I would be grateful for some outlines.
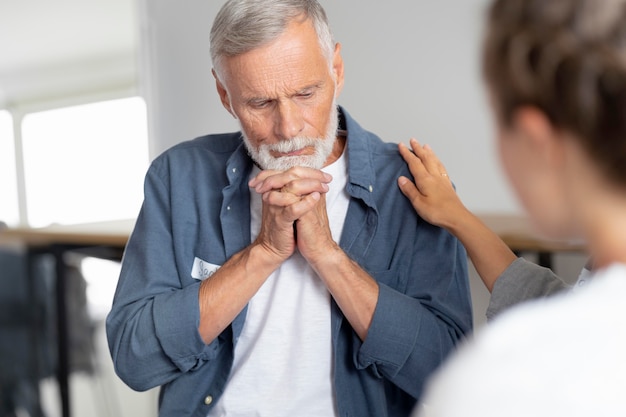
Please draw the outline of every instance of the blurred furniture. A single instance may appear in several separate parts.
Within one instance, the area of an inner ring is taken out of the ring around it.
[[[525,253],[533,253],[537,255],[537,263],[542,266],[553,269],[553,258],[556,253],[581,253],[585,252],[585,247],[584,242],[577,240],[557,240],[546,238],[537,232],[526,216],[513,214],[487,213],[481,213],[477,216],[508,245],[515,254],[519,256]]]
[[[126,243],[134,224],[134,219],[117,221],[65,226],[55,225],[43,228],[33,228],[23,227],[0,230],[0,247],[13,250],[22,250],[25,254],[26,260],[25,264],[27,281],[32,282],[39,275],[32,269],[42,257],[51,257],[53,261],[52,272],[53,290],[50,295],[54,295],[57,356],[56,373],[59,389],[63,417],[70,417],[69,377],[70,367],[69,347],[70,341],[68,329],[69,315],[68,286],[71,282],[71,274],[77,272],[66,260],[67,253],[74,252],[105,259],[120,260]],[[41,345],[39,341],[33,339],[33,346]],[[28,292],[34,297],[34,292]],[[24,312],[24,318],[29,316]]]
[[[39,393],[39,381],[53,374],[55,364],[54,337],[51,331],[52,327],[47,322],[47,317],[54,317],[51,290],[52,272],[46,259],[42,258],[37,262],[29,263],[26,254],[19,250],[4,249],[0,251],[0,417],[15,416],[18,410],[24,410],[31,416],[43,416]]]

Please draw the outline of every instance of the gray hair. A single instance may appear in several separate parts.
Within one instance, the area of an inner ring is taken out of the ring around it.
[[[269,43],[281,35],[292,20],[298,17],[311,20],[317,34],[320,46],[331,64],[335,45],[324,9],[317,0],[228,0],[222,7],[215,18],[210,35],[210,51],[214,69],[220,79],[221,63],[222,58],[240,55]]]

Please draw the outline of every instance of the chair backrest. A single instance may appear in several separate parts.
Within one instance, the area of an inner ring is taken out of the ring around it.
[[[30,266],[27,254],[11,250],[0,250],[0,382],[4,384],[23,378],[44,377],[52,375],[56,364],[53,325],[54,293],[52,287],[52,269],[51,259],[38,255]],[[29,267],[33,268],[33,273],[29,275]]]

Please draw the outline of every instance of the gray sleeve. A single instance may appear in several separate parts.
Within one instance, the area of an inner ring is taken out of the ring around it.
[[[486,314],[488,320],[492,319],[502,311],[516,304],[526,300],[549,296],[571,287],[549,269],[530,262],[522,258],[518,258],[497,278],[492,291],[490,301]]]

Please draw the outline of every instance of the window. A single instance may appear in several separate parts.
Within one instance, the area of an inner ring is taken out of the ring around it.
[[[19,216],[17,186],[17,179],[15,159],[15,148],[14,143],[13,120],[11,114],[6,111],[0,111],[0,221],[13,226],[19,222]]]
[[[148,164],[148,141],[145,103],[141,98],[133,97],[27,114],[22,121],[22,139],[26,200],[26,211],[29,225],[34,227],[45,226],[53,223],[64,224],[101,221],[135,217],[139,210],[143,195],[143,180]]]

